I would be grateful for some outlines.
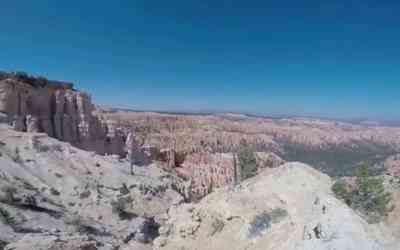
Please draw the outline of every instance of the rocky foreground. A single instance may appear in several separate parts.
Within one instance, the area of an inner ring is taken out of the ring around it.
[[[198,203],[185,203],[182,193],[185,185],[178,177],[164,171],[155,163],[141,167],[135,166],[135,176],[129,175],[129,162],[110,156],[103,156],[82,150],[43,134],[17,132],[2,124],[0,130],[0,249],[12,250],[39,249],[47,250],[66,249],[98,250],[194,249],[390,249],[399,249],[400,232],[398,221],[399,208],[390,213],[390,221],[370,225],[362,217],[334,197],[331,191],[331,178],[306,165],[299,163],[288,163],[281,166],[262,170],[259,175],[244,182],[235,188],[231,186],[217,189]]]
[[[51,138],[44,134],[15,132],[5,125],[0,125],[0,245],[0,249],[14,250],[33,249],[152,249],[150,243],[158,234],[158,227],[163,224],[163,217],[170,206],[182,203],[184,198],[177,192],[179,183],[173,175],[165,172],[153,164],[142,168],[136,167],[134,176],[130,176],[129,163],[114,157],[102,156],[76,148],[67,143]]]
[[[171,250],[176,249],[198,250],[203,249],[242,249],[251,250],[282,249],[286,250],[303,249],[363,249],[367,250],[390,249],[400,249],[400,244],[398,230],[399,226],[385,223],[371,225],[342,202],[336,199],[331,191],[331,179],[325,175],[304,164],[298,163],[288,163],[278,168],[270,169],[247,181],[235,189],[225,188],[214,192],[205,198],[198,204],[184,204],[170,209],[168,214],[169,218],[166,226],[160,229],[161,236],[154,241],[159,249]]]

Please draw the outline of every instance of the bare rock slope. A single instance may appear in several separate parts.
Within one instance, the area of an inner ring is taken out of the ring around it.
[[[150,249],[153,238],[158,235],[158,227],[163,224],[163,217],[171,205],[180,203],[184,200],[176,190],[175,177],[163,171],[154,164],[140,168],[136,168],[134,177],[129,174],[129,163],[110,156],[102,156],[73,147],[68,143],[62,142],[39,133],[24,133],[12,130],[2,123],[0,132],[0,245],[9,245],[4,249],[115,249],[129,247],[126,249]]]
[[[249,250],[270,249],[290,250],[295,249],[375,249],[399,249],[400,244],[396,238],[384,224],[370,225],[357,214],[343,203],[334,197],[330,189],[332,183],[329,177],[304,164],[298,163],[287,163],[279,168],[268,169],[256,177],[249,180],[234,191],[227,188],[218,190],[206,197],[198,204],[185,204],[170,209],[168,224],[160,230],[161,236],[155,240],[158,249],[216,250],[221,249]]]

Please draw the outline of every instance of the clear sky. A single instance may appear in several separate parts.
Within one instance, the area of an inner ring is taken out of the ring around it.
[[[54,79],[74,81],[77,88],[91,93],[95,102],[99,104],[145,109],[201,111],[242,111],[269,114],[300,114],[342,117],[400,118],[400,0],[370,0],[306,0],[302,1],[274,0],[139,0],[102,1],[15,0],[1,1],[0,26],[0,70],[20,70]]]

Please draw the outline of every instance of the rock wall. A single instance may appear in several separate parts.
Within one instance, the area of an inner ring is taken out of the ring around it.
[[[202,198],[211,192],[212,190],[232,183],[234,176],[234,172],[233,155],[225,153],[209,154],[211,153],[195,153],[187,156],[180,168],[176,168],[176,172],[183,177],[191,180],[191,189],[190,187],[191,198],[196,200]]]
[[[81,148],[87,150],[95,151],[101,154],[109,153],[123,155],[124,153],[124,136],[114,128],[109,127],[107,123],[103,121],[93,114],[94,107],[88,94],[73,89],[72,84],[49,84],[45,86],[37,86],[13,79],[4,79],[0,81],[0,111],[2,114],[2,120],[8,122],[16,131],[37,132],[42,132],[63,141],[69,142],[73,145]]]
[[[182,164],[176,167],[175,170],[180,176],[191,181],[190,192],[191,199],[197,200],[202,198],[214,190],[213,189],[233,184],[235,172],[234,167],[233,153],[210,153],[204,152],[202,153],[195,153],[186,156]],[[255,152],[257,166],[260,170],[266,168],[275,168],[285,163],[281,158],[273,153]],[[237,172],[239,178],[241,172]],[[240,171],[240,169],[236,170]]]

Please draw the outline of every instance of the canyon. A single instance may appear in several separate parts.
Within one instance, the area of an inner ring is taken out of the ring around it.
[[[89,94],[74,89],[72,83],[55,81],[20,78],[11,74],[3,74],[0,78],[0,109],[1,119],[9,124],[17,131],[32,132],[42,132],[62,141],[68,142],[77,147],[104,155],[116,155],[123,158],[134,154],[135,163],[140,164],[156,160],[166,169],[174,172],[191,183],[189,193],[192,198],[201,198],[214,189],[231,183],[233,178],[233,153],[243,144],[253,145],[258,154],[273,155],[270,165],[278,165],[286,161],[298,161],[307,163],[331,176],[339,176],[352,175],[356,167],[363,161],[375,167],[376,173],[383,173],[389,168],[385,161],[400,150],[400,127],[371,126],[330,120],[303,118],[271,118],[229,113],[201,114],[181,114],[134,111],[101,107],[93,104]],[[399,171],[387,171],[396,175]]]
[[[311,165],[317,169],[333,177],[353,175],[356,167],[365,162],[373,167],[372,171],[378,174],[390,172],[386,161],[400,150],[400,127],[371,126],[331,120],[327,120],[303,118],[271,118],[232,114],[179,114],[148,112],[141,112],[117,109],[98,108],[97,112],[106,120],[110,121],[122,131],[133,131],[136,140],[141,147],[150,149],[154,152],[153,159],[158,159],[165,163],[166,168],[172,169],[184,178],[192,179],[194,183],[193,192],[194,196],[203,196],[214,188],[223,186],[232,181],[233,167],[233,153],[243,144],[251,144],[259,155],[265,154],[271,157],[269,165],[273,166],[281,164],[286,161],[300,161]]]
[[[350,123],[340,121],[305,118],[272,118],[229,113],[197,114],[142,112],[97,106],[91,102],[90,95],[75,89],[72,83],[9,73],[0,73],[0,249],[13,250],[41,249],[45,250],[72,249],[89,250],[210,249],[345,249],[398,249],[400,203],[400,128]],[[353,178],[356,167],[367,162],[372,173],[383,178],[393,197],[393,208],[384,220],[376,224],[370,224],[359,214],[333,195],[330,187],[337,178]],[[239,164],[241,150],[245,146],[252,150],[256,170],[253,177],[244,180]]]

